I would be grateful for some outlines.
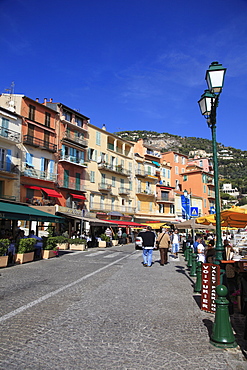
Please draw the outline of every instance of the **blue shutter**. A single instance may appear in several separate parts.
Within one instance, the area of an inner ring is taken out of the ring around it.
[[[40,166],[41,171],[44,171],[44,166],[45,158],[43,157],[41,157],[41,168]]]
[[[64,159],[65,153],[65,145],[62,145],[62,156]]]
[[[33,159],[33,155],[29,153],[26,153],[26,164],[32,167],[33,167],[33,163],[32,165]]]
[[[52,174],[54,171],[54,160],[50,160],[50,173]]]
[[[9,171],[11,170],[11,150],[7,150],[6,159],[6,170]]]

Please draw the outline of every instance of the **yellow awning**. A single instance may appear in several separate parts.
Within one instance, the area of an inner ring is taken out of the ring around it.
[[[158,223],[158,222],[156,223],[142,223],[143,225],[150,226],[154,229],[158,229],[164,226],[165,227],[171,227],[167,225],[166,224],[161,222],[162,223]]]

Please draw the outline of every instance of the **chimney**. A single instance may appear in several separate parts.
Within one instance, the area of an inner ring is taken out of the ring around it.
[[[36,98],[36,102],[39,102],[39,98]]]
[[[103,130],[107,131],[106,130],[106,128],[105,124],[103,124],[102,129]]]
[[[47,98],[44,98],[44,104],[45,106],[47,102]]]
[[[52,103],[53,102],[53,98],[50,98],[50,103]]]

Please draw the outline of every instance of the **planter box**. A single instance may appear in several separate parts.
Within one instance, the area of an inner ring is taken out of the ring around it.
[[[98,243],[98,247],[102,248],[106,248],[106,241],[99,241]]]
[[[114,246],[118,245],[118,240],[112,240],[112,245]]]
[[[82,251],[87,250],[87,245],[83,244],[69,244],[69,249],[71,250],[75,250]]]
[[[68,243],[58,243],[57,246],[58,249],[61,250],[67,250],[69,248]]]
[[[47,259],[51,258],[56,257],[56,251],[52,250],[43,250],[42,253],[42,257],[43,259]]]
[[[16,254],[16,261],[14,261],[18,264],[22,264],[24,263],[33,261],[34,257],[34,252],[27,252],[29,253],[18,254],[20,253]]]
[[[8,256],[0,256],[0,269],[2,267],[6,267],[8,263]]]

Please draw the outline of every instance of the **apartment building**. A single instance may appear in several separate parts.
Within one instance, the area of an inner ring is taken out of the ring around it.
[[[136,142],[134,147],[135,157],[135,171],[136,179],[135,183],[137,208],[135,217],[136,221],[166,221],[170,217],[174,217],[175,212],[174,205],[174,198],[173,189],[170,184],[171,182],[171,169],[170,165],[163,161],[161,152],[155,148],[144,143],[143,139],[141,139]]]
[[[20,201],[20,180],[21,158],[21,134],[22,120],[21,116],[10,110],[12,102],[11,98],[7,102],[6,109],[2,107],[0,109],[0,198],[9,200]]]
[[[0,97],[0,105],[5,106],[11,97],[12,103],[12,109],[22,116],[22,140],[20,148],[21,153],[20,158],[22,164],[20,170],[20,201],[28,203],[38,206],[54,205],[61,196],[55,189],[57,177],[56,158],[57,147],[56,142],[56,130],[55,125],[57,113],[48,107],[46,107],[37,100],[33,100],[21,94],[2,94]]]
[[[86,199],[85,194],[86,190],[85,183],[87,164],[88,132],[88,126],[89,118],[61,103],[54,103],[52,100],[43,102],[45,106],[54,110],[57,112],[57,125],[56,123],[58,141],[57,142],[58,149],[57,156],[57,187],[62,196],[59,204],[61,207],[65,207],[77,210],[86,209],[84,204]],[[67,210],[62,208],[63,212]],[[62,210],[58,207],[58,211]]]
[[[133,219],[136,207],[135,202],[134,182],[133,161],[133,144],[106,131],[105,126],[102,128],[97,127],[89,123],[88,126],[89,137],[88,142],[88,164],[86,178],[87,210],[94,214],[99,218],[110,219]]]

